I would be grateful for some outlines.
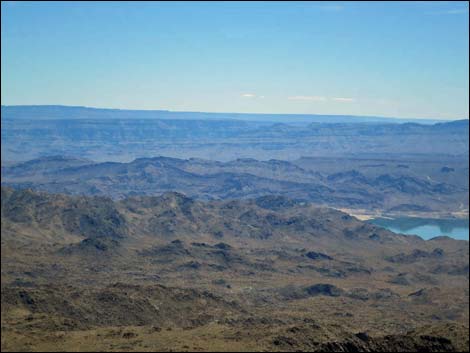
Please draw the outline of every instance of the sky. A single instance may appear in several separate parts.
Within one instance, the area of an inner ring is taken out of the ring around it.
[[[53,104],[126,109],[164,109],[184,111],[260,113],[339,114],[419,118],[460,119],[469,117],[469,7],[466,1],[428,2],[184,2],[27,2],[1,1],[1,104],[6,105]]]

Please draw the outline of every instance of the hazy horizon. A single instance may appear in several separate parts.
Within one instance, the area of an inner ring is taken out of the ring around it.
[[[324,113],[326,114],[312,113],[287,113],[267,112],[263,113],[251,112],[223,111],[209,111],[187,110],[176,110],[164,108],[151,108],[147,109],[135,108],[122,108],[98,106],[74,105],[52,104],[14,104],[10,105],[6,104],[2,104],[1,107],[56,107],[77,108],[81,108],[101,110],[139,111],[160,111],[164,112],[165,111],[179,113],[193,113],[216,114],[220,114],[251,115],[260,115],[293,116],[326,116],[339,117],[341,116],[355,118],[381,118],[403,120],[417,120],[430,121],[434,120],[439,121],[449,121],[466,120],[470,119],[469,116],[465,116],[445,119],[444,118],[422,117],[401,117],[397,116],[375,115],[338,114],[332,114]]]
[[[468,4],[464,2],[363,2],[215,3],[163,2],[121,3],[10,2],[5,0],[2,5],[2,103],[6,105],[53,105],[103,107],[111,109],[184,111],[225,113],[342,115],[455,120],[467,118],[469,101]]]

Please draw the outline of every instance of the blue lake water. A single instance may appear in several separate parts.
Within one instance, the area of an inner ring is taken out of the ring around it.
[[[437,236],[445,235],[455,239],[464,240],[469,240],[469,219],[432,219],[408,217],[409,218],[394,218],[396,219],[379,218],[370,220],[369,222],[385,228],[396,233],[408,234],[413,235],[417,235],[427,240]]]

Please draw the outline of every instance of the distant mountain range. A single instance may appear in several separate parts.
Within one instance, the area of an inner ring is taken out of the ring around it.
[[[181,159],[162,157],[136,159],[129,163],[106,162],[96,163],[85,159],[51,156],[2,167],[2,185],[9,185],[18,188],[31,188],[56,193],[108,196],[117,199],[135,195],[158,195],[170,191],[178,191],[199,199],[225,199],[250,198],[273,194],[333,207],[388,211],[449,212],[463,211],[468,202],[468,168],[459,161],[449,162],[452,168],[437,164],[408,163],[392,161],[346,160],[318,160],[306,158],[293,162],[277,160],[260,161],[248,158],[224,162],[199,159]],[[442,167],[447,168],[453,172],[442,172]],[[332,168],[335,163],[342,167]]]
[[[229,119],[262,122],[307,123],[317,122],[318,123],[397,123],[414,122],[422,124],[430,124],[442,121],[442,119],[413,119],[370,116],[336,115],[300,114],[265,114],[243,113],[219,113],[201,112],[158,110],[137,110],[96,108],[77,106],[47,105],[13,105],[9,106],[1,105],[1,116],[5,119],[174,119],[197,120],[222,120]]]
[[[283,122],[271,122],[268,115],[235,115],[204,113],[183,113],[160,111],[129,111],[66,107],[8,107],[2,106],[2,152],[2,161],[23,161],[49,155],[64,155],[88,158],[97,161],[129,161],[137,158],[161,155],[180,158],[200,158],[224,161],[248,157],[263,160],[275,159],[290,160],[304,156],[387,155],[425,154],[434,156],[453,155],[468,156],[469,120],[423,124],[421,120],[406,122],[402,120],[343,117],[332,117],[306,116],[302,123],[295,123],[297,118],[284,115],[272,116]]]

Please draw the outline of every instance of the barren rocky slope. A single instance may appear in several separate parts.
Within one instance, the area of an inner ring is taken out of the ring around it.
[[[438,351],[468,350],[469,291],[468,242],[442,237],[427,241],[414,237],[399,235],[360,221],[342,212],[276,196],[230,201],[197,201],[178,193],[166,193],[158,197],[139,196],[116,201],[107,198],[58,195],[2,187],[2,350],[76,349],[81,350],[222,350],[417,351],[421,350]]]
[[[304,158],[294,161],[269,160],[261,161],[247,158],[224,162],[196,159],[180,159],[161,157],[137,159],[129,163],[96,163],[87,160],[54,156],[2,167],[2,184],[22,188],[30,187],[38,190],[74,194],[107,196],[117,199],[135,195],[158,195],[170,191],[177,191],[199,199],[223,199],[254,198],[265,195],[280,195],[325,206],[405,214],[411,212],[426,214],[436,213],[445,214],[468,214],[468,160],[448,157],[437,161],[424,158],[392,159],[343,158],[339,159],[323,158]]]

